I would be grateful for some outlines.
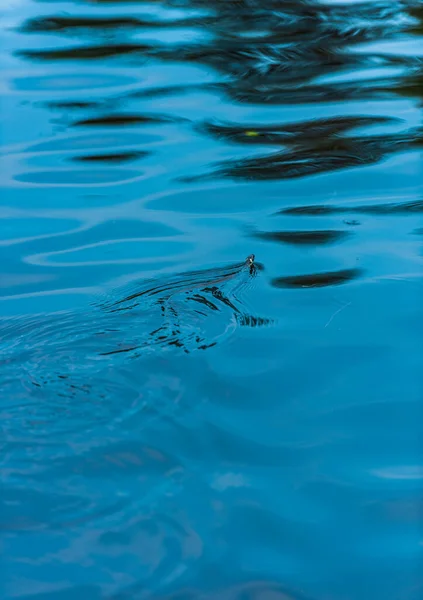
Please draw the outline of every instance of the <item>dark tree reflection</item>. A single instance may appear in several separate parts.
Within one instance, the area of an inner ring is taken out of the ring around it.
[[[111,0],[88,1],[75,4],[75,14],[48,15],[28,19],[20,29],[28,34],[58,34],[67,41],[54,47],[23,49],[18,53],[27,59],[39,61],[81,61],[112,60],[135,65],[153,60],[204,64],[216,70],[222,75],[218,82],[188,86],[212,90],[240,103],[269,105],[385,99],[397,96],[422,97],[422,59],[409,53],[385,52],[372,42],[400,42],[406,36],[422,37],[422,3],[411,0],[334,4],[325,4],[316,0],[263,0],[214,1],[194,0],[174,3],[181,10],[178,18],[168,19],[158,13],[143,15],[118,11],[122,3]],[[287,125],[278,123],[264,127],[257,124],[207,123],[201,127],[203,133],[235,143],[255,145],[274,145],[277,152],[258,152],[256,156],[228,161],[211,169],[208,175],[249,179],[281,179],[301,177],[375,163],[392,153],[420,144],[422,140],[421,129],[381,135],[369,133],[370,126],[388,122],[385,117],[347,115]],[[136,115],[118,118],[113,115],[75,121],[75,125],[120,125],[140,123],[145,117]],[[155,32],[176,28],[194,28],[200,35],[185,43],[163,35],[156,41]],[[185,88],[182,81],[178,86],[165,86],[130,92],[132,96],[153,96],[183,92]],[[95,14],[77,13],[83,4],[99,6]],[[366,135],[354,133],[356,127],[366,127]],[[207,174],[194,173],[187,180],[196,179]],[[112,5],[119,14],[112,15],[109,10]],[[147,33],[147,38],[140,40],[138,33]],[[121,106],[126,98],[115,98]]]

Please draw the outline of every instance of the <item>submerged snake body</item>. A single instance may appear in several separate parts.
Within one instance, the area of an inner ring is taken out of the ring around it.
[[[10,382],[14,377],[26,379],[36,386],[43,386],[53,379],[70,380],[74,378],[89,380],[105,369],[118,368],[127,361],[137,359],[159,351],[179,350],[184,353],[211,348],[224,339],[239,326],[259,326],[267,323],[266,319],[252,316],[246,311],[242,297],[258,270],[252,254],[243,262],[220,268],[191,272],[162,279],[144,281],[119,289],[95,302],[90,311],[73,311],[52,317],[13,319],[0,323],[0,363],[6,368]]]
[[[149,319],[159,319],[159,326],[149,332],[148,337],[131,345],[125,340],[123,347],[109,352],[102,352],[103,356],[121,352],[130,352],[155,345],[179,347],[187,353],[194,349],[205,349],[216,345],[218,338],[237,324],[245,324],[248,320],[242,300],[242,294],[257,272],[257,268],[254,262],[254,255],[250,255],[244,262],[221,268],[196,271],[174,276],[160,281],[150,280],[127,289],[123,295],[121,289],[118,300],[114,294],[112,299],[100,301],[98,307],[112,318],[121,312],[121,319],[124,315],[129,319],[138,319],[147,314]],[[218,321],[223,332],[219,335],[210,333],[210,326],[216,325]],[[227,313],[225,318],[222,313]]]

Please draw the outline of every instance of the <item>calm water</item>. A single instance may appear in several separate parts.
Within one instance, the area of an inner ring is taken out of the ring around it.
[[[423,128],[423,2],[416,0],[349,1],[325,0],[184,0],[144,2],[140,0],[2,0],[1,9],[0,335],[1,550],[0,597],[9,600],[417,600],[423,598],[423,251]]]

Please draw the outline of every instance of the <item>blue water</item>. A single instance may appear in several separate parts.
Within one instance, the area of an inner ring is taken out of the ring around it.
[[[418,600],[423,597],[423,251],[423,127],[423,6],[420,0],[283,0],[155,0],[2,0],[0,10],[0,136],[2,163],[0,174],[0,528],[0,598],[10,600]]]

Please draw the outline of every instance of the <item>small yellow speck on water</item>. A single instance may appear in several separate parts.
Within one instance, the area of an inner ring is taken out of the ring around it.
[[[250,130],[249,131],[245,131],[245,135],[249,137],[254,137],[259,135],[260,134],[256,131]]]

